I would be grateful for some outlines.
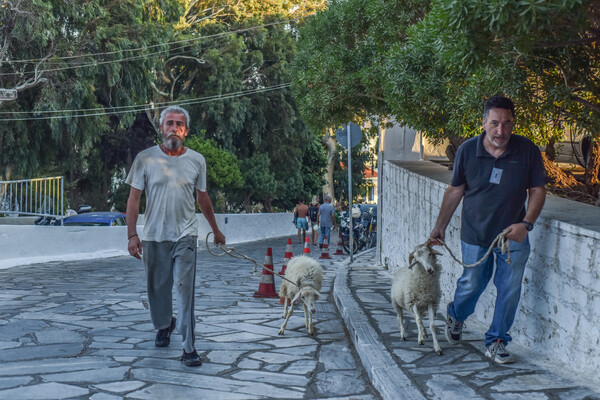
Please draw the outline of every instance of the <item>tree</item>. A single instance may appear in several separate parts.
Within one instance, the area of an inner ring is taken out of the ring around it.
[[[126,133],[136,119],[136,113],[146,101],[154,58],[145,49],[161,41],[164,36],[164,28],[145,17],[143,4],[135,1],[91,1],[74,6],[61,1],[14,1],[3,2],[0,14],[3,47],[0,52],[2,71],[0,82],[3,87],[16,87],[19,91],[18,100],[1,104],[7,123],[0,127],[0,143],[3,150],[0,156],[0,174],[7,176],[10,170],[17,176],[27,177],[51,174],[66,175],[70,201],[75,202],[83,198],[90,200],[98,199],[96,206],[105,208],[112,175],[125,165],[114,154],[134,154],[139,150],[131,145],[146,145],[146,140],[140,143],[137,137],[130,138]]]
[[[163,60],[156,86],[156,101],[188,101],[194,131],[206,131],[206,137],[215,140],[217,144],[244,162],[256,155],[263,162],[262,154],[268,154],[269,170],[278,172],[274,175],[276,185],[274,191],[265,193],[263,187],[249,188],[249,184],[263,182],[259,179],[246,180],[242,203],[248,208],[250,200],[262,201],[268,211],[272,202],[279,207],[287,204],[286,200],[280,201],[306,179],[300,172],[304,154],[312,140],[313,134],[302,121],[288,86],[291,78],[289,66],[295,51],[294,33],[298,23],[288,19],[300,16],[298,10],[309,14],[325,1],[303,2],[274,1],[270,2],[208,1],[192,2],[186,13],[186,22],[179,25],[179,40],[186,44],[175,46]],[[198,98],[206,98],[207,101],[192,101]],[[185,54],[181,54],[182,46]]]

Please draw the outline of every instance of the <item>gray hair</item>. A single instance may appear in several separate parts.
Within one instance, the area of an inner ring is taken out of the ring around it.
[[[331,202],[332,199],[330,195],[326,195],[325,197],[325,201],[327,202]]]
[[[159,125],[162,126],[165,117],[167,113],[175,113],[182,114],[185,116],[186,122],[186,128],[190,129],[189,128],[190,119],[188,111],[181,107],[177,106],[170,106],[166,108],[161,112],[159,121]]]

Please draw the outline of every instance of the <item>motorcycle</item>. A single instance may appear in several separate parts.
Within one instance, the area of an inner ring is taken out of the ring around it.
[[[363,249],[368,249],[374,246],[377,241],[376,218],[372,213],[368,212],[360,213],[360,211],[353,210],[352,224],[353,228],[353,254],[354,254]],[[349,228],[350,224],[348,216],[344,215],[341,220],[340,226],[340,230],[342,237],[342,245],[344,250],[348,255],[350,252],[350,232]]]

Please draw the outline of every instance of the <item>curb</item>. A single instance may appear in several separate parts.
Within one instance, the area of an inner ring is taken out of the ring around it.
[[[358,354],[371,382],[384,400],[411,399],[427,399],[414,385],[412,381],[404,374],[385,347],[378,339],[378,334],[371,325],[366,315],[355,300],[348,286],[348,271],[350,263],[349,258],[341,264],[334,281],[333,295],[336,305]]]

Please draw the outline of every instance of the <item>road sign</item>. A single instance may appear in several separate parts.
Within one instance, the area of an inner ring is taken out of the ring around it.
[[[347,133],[348,129],[348,125],[350,126],[350,136],[352,148],[359,144],[362,138],[362,133],[360,128],[357,124],[351,123],[350,124],[346,125],[342,128],[339,128],[336,132],[336,138],[338,142],[342,146],[347,149],[348,147],[348,135]]]
[[[0,88],[0,101],[15,100],[17,99],[17,90],[15,89],[6,89]]]

